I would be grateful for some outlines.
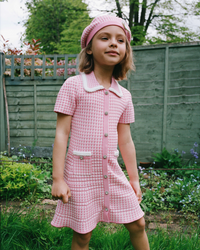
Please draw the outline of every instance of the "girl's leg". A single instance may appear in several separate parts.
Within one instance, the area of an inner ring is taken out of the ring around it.
[[[150,250],[150,249],[147,236],[145,230],[145,221],[143,217],[142,218],[138,220],[131,223],[125,224],[124,224],[127,229],[128,229],[130,236],[131,241],[133,246],[134,246],[135,250]]]
[[[92,234],[92,231],[88,233],[84,234],[80,234],[74,231],[73,233],[73,237],[72,242],[71,250],[88,250],[89,248],[89,242],[91,238]]]

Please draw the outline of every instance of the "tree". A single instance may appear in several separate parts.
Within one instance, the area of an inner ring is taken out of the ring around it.
[[[200,0],[104,0],[107,2],[111,3],[111,10],[108,12],[116,13],[116,15],[126,20],[128,23],[132,33],[132,45],[140,45],[146,42],[150,43],[177,42],[185,42],[200,39],[200,29],[196,33],[192,31],[186,24],[187,18],[191,16],[199,16],[200,12],[199,10]],[[154,30],[157,35],[150,35],[149,30]],[[84,0],[89,3],[90,0]]]
[[[32,38],[36,39],[40,39],[41,45],[41,51],[50,54],[57,52],[60,52],[60,44],[64,35],[65,38],[66,32],[71,27],[72,24],[74,33],[75,34],[71,33],[67,41],[65,39],[65,47],[62,43],[62,49],[63,53],[74,53],[75,50],[77,54],[80,50],[80,46],[77,41],[75,46],[74,42],[76,38],[80,40],[81,34],[74,25],[74,22],[79,23],[83,25],[82,30],[84,27],[85,21],[89,21],[89,17],[87,9],[87,5],[80,0],[27,0],[26,5],[29,15],[28,19],[24,24],[26,28],[25,33],[25,40],[30,42]],[[70,51],[70,49],[64,49],[72,47],[74,51]]]

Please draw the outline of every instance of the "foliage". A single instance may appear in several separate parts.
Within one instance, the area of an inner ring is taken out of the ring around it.
[[[80,52],[80,42],[79,42],[83,28],[88,24],[89,17],[87,9],[87,5],[80,0],[27,0],[26,5],[29,15],[28,19],[24,25],[26,29],[25,34],[25,40],[31,41],[32,37],[40,39],[41,43],[41,50],[47,54],[60,53],[60,51],[64,51],[63,53],[67,53],[71,54]]]
[[[178,149],[176,149],[171,153],[165,148],[164,147],[162,151],[163,152],[154,154],[153,161],[154,159],[154,163],[158,165],[162,168],[170,169],[188,167],[195,166],[197,162],[196,161],[198,158],[198,152],[196,151],[198,147],[198,144],[195,142],[190,152],[191,155],[189,160],[188,160],[186,164],[185,164],[183,160],[183,155],[184,157],[185,153],[183,150],[180,154]]]
[[[110,12],[115,13],[120,17],[127,20],[132,33],[132,45],[152,44],[159,43],[166,43],[185,42],[199,40],[200,38],[200,30],[192,32],[190,27],[187,26],[187,21],[190,17],[194,17],[198,18],[199,14],[199,1],[197,0],[153,0],[133,0],[129,1],[125,0],[104,0],[110,3],[112,8],[111,8]],[[154,30],[155,32],[151,32]]]
[[[83,31],[83,29],[92,21],[88,18],[87,14],[83,13],[81,19],[84,21],[80,21],[80,19],[75,19],[71,22],[70,27],[67,27],[66,23],[63,25],[64,29],[61,33],[61,36],[60,43],[54,44],[56,43],[53,43],[51,44],[55,46],[55,52],[59,54],[76,54],[80,53],[81,49],[80,41],[81,39],[81,35]]]
[[[13,199],[17,200],[22,199],[26,199],[30,201],[34,201],[38,198],[42,198],[44,195],[49,197],[51,189],[51,186],[47,183],[51,178],[51,171],[42,171],[41,167],[38,168],[35,163],[35,166],[27,162],[13,162],[14,158],[16,161],[16,155],[11,158],[7,157],[2,151],[0,157],[1,162],[0,163],[1,174],[0,179],[0,195],[1,199]]]
[[[73,234],[73,230],[69,228],[65,228],[59,229],[51,226],[50,224],[49,217],[45,210],[41,210],[26,208],[27,209],[15,211],[15,210],[7,212],[2,210],[1,216],[2,220],[1,241],[1,250],[8,250],[35,249],[40,250],[59,250],[70,249]],[[175,250],[184,249],[191,250],[198,249],[200,243],[198,236],[200,232],[200,228],[194,229],[190,235],[186,229],[179,232],[173,231],[173,233],[161,230],[156,230],[153,232],[147,232],[151,250]],[[119,250],[128,250],[132,249],[131,243],[129,237],[128,231],[120,225],[116,225],[116,230],[113,232],[109,230],[109,223],[106,227],[100,222],[93,231],[89,249],[92,250],[112,250],[110,249]]]
[[[145,210],[149,212],[161,210],[172,210],[181,212],[186,213],[190,212],[198,214],[200,210],[200,171],[193,171],[193,174],[188,175],[184,176],[185,171],[183,174],[184,177],[181,178],[174,176],[169,177],[166,172],[161,171],[157,171],[149,169],[150,170],[145,170],[140,167],[140,183],[143,193],[143,197],[142,206]]]
[[[180,154],[179,154],[177,150],[173,150],[175,151],[173,153],[169,153],[167,149],[165,148],[164,147],[162,151],[163,152],[154,154],[155,156],[153,158],[154,162],[160,166],[162,168],[181,168],[182,166],[182,158]]]

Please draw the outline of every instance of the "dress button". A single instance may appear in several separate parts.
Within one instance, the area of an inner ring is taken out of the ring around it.
[[[107,179],[107,175],[104,175],[104,178]]]
[[[104,193],[107,195],[110,193],[107,191]]]
[[[80,160],[83,160],[85,158],[82,156],[80,156]]]
[[[108,112],[107,111],[103,114],[108,115]]]
[[[108,133],[105,133],[104,136],[107,137],[108,137]]]
[[[105,155],[102,157],[105,159],[108,157]]]
[[[108,208],[105,208],[105,211],[108,211]]]
[[[105,95],[108,95],[108,91],[105,91]]]

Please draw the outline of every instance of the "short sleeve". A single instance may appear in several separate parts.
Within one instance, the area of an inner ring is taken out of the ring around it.
[[[64,114],[73,116],[76,106],[76,93],[77,93],[76,89],[75,82],[69,78],[64,82],[57,96],[56,102],[54,108],[54,112],[58,113],[62,113]]]
[[[127,104],[126,107],[119,120],[119,123],[125,123],[123,124],[133,123],[135,121],[134,108],[133,106],[131,94],[128,91],[128,95],[126,96],[127,100]]]

